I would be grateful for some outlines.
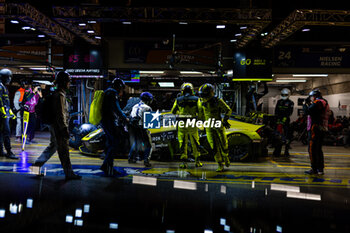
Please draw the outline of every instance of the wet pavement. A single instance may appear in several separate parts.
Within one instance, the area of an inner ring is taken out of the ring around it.
[[[162,232],[250,232],[254,233],[265,232],[350,232],[350,149],[339,147],[324,147],[326,168],[323,176],[312,176],[304,175],[304,171],[309,169],[309,164],[306,147],[298,144],[293,144],[290,158],[277,158],[267,157],[255,162],[234,163],[222,173],[215,172],[216,164],[211,161],[205,161],[203,168],[195,168],[193,163],[185,170],[178,169],[179,162],[168,162],[152,161],[152,168],[144,168],[143,163],[128,164],[126,159],[115,159],[115,168],[123,174],[115,178],[105,177],[99,168],[102,163],[102,159],[80,155],[79,151],[71,150],[71,157],[74,171],[83,176],[82,180],[66,182],[58,158],[56,154],[43,168],[44,177],[31,174],[31,164],[47,144],[46,135],[38,135],[37,139],[39,143],[28,145],[25,152],[21,152],[19,144],[13,143],[14,152],[21,155],[20,161],[15,161],[0,157],[0,232]]]

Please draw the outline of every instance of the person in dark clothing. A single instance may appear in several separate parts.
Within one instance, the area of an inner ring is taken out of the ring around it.
[[[56,86],[57,84],[57,90],[54,91],[52,99],[52,110],[56,111],[54,115],[55,116],[49,126],[50,136],[50,144],[35,161],[33,166],[41,167],[53,156],[56,151],[58,152],[58,156],[61,162],[65,175],[66,180],[77,180],[82,178],[82,177],[74,173],[72,167],[69,155],[69,132],[68,127],[69,119],[68,104],[66,96],[66,91],[70,85],[70,78],[69,74],[61,70],[56,76],[55,81]]]
[[[285,145],[285,149],[284,156],[289,156],[289,149],[291,140],[290,129],[290,116],[292,115],[294,106],[294,102],[289,99],[290,94],[290,90],[286,88],[283,88],[281,92],[281,98],[277,103],[275,108],[276,124],[276,134],[279,135],[280,140],[279,143],[276,143],[275,148],[273,155],[277,157],[281,155],[281,151],[283,143]]]
[[[112,81],[111,85],[105,92],[102,104],[101,112],[102,114],[101,125],[105,133],[106,137],[106,147],[105,151],[106,155],[103,163],[100,169],[104,172],[106,176],[114,176],[119,173],[113,168],[114,155],[118,152],[118,148],[123,140],[122,134],[124,130],[124,125],[130,121],[123,112],[120,106],[120,101],[119,99],[123,94],[125,88],[125,84],[120,78],[116,78]]]
[[[250,114],[249,113],[256,111],[261,111],[261,105],[259,109],[258,103],[259,99],[260,99],[268,93],[268,88],[266,82],[263,82],[264,88],[264,89],[262,92],[258,93],[255,84],[250,85],[249,89],[246,95],[246,110],[245,114],[246,116]]]
[[[304,112],[308,115],[308,119],[307,126],[309,137],[309,146],[308,150],[311,163],[311,169],[304,172],[311,175],[313,174],[324,175],[324,155],[322,150],[322,146],[325,133],[328,129],[329,106],[327,100],[323,99],[321,93],[319,89],[314,89],[309,93],[310,101],[303,106]]]
[[[0,71],[0,156],[5,156],[10,159],[18,159],[11,150],[11,143],[10,139],[11,133],[9,120],[12,119],[16,119],[16,117],[12,111],[10,107],[10,102],[9,98],[8,91],[5,85],[8,85],[11,81],[12,76],[12,72],[8,69],[3,69],[1,70]],[[7,152],[6,155],[3,151],[3,145],[4,145]]]

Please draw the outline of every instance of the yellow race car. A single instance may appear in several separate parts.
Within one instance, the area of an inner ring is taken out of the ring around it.
[[[267,154],[266,144],[262,136],[264,125],[243,122],[232,117],[229,121],[231,127],[226,130],[229,148],[230,161],[241,161],[252,160]],[[165,160],[175,160],[180,154],[177,137],[177,132],[175,127],[164,127],[162,126],[158,129],[148,129],[151,133],[153,152],[152,159]],[[97,128],[81,139],[81,145],[79,148],[80,152],[87,155],[99,156],[103,153],[104,147],[104,133],[102,128]],[[212,152],[206,137],[206,133],[204,128],[199,128],[200,142],[200,151],[203,160],[213,160]],[[128,148],[123,143],[124,155],[128,152]],[[170,112],[165,112],[160,116],[162,117],[166,116]]]

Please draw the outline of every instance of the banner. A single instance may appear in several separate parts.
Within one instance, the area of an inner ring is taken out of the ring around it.
[[[350,68],[350,52],[349,48],[337,47],[326,47],[318,46],[320,47],[312,46],[291,46],[287,47],[276,47],[274,53],[274,67],[284,67],[307,68]]]
[[[47,50],[48,50],[46,46],[3,46],[1,47],[0,48],[0,56],[3,57],[7,57],[15,59],[28,60],[40,60],[44,62],[48,59]],[[52,56],[53,60],[62,60],[63,58],[63,47],[61,46],[53,46],[52,49]]]

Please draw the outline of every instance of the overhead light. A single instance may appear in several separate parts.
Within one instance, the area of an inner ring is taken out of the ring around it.
[[[91,34],[95,32],[94,30],[88,30],[87,33]]]
[[[33,28],[29,28],[34,31],[37,29]]]
[[[237,40],[236,39],[233,39],[229,41],[231,42],[234,43],[232,42],[237,42]]]
[[[23,28],[22,26],[22,30],[28,30],[32,28],[28,26],[24,26]]]
[[[41,35],[43,34],[37,36],[40,38],[44,38],[45,36],[46,35]]]
[[[180,71],[180,74],[204,74],[202,72],[192,71]]]
[[[302,29],[302,32],[307,32],[311,30],[308,28],[304,28],[306,29]]]
[[[139,70],[140,74],[164,74],[164,71],[140,71]]]
[[[234,35],[236,36],[239,37],[237,36],[242,36],[242,34],[241,33],[238,33]]]
[[[132,23],[128,21],[124,21],[126,22],[122,22],[122,24],[129,25]]]
[[[293,82],[296,83],[300,83],[307,82],[307,80],[303,79],[277,79],[276,82],[285,83]]]
[[[293,77],[328,77],[328,74],[293,74]]]
[[[88,21],[89,24],[95,24],[97,22],[93,20],[92,21]]]
[[[224,29],[225,27],[225,25],[216,25],[216,28],[219,29]]]
[[[15,20],[14,20],[9,21],[13,24],[19,24],[19,21]]]
[[[79,23],[79,26],[86,26],[86,23]]]
[[[118,229],[118,223],[110,223],[109,228],[112,229]]]
[[[189,23],[185,22],[179,22],[180,25],[187,25]]]
[[[245,26],[240,27],[241,30],[247,29],[247,27]]]
[[[269,82],[267,81],[272,81],[272,78],[245,78],[247,79],[239,78],[234,78],[230,81],[264,81]]]
[[[158,82],[159,86],[162,87],[175,87],[174,82]]]
[[[28,69],[35,70],[45,70],[48,68],[44,67],[32,67]]]
[[[101,39],[101,36],[95,36],[95,39]]]

